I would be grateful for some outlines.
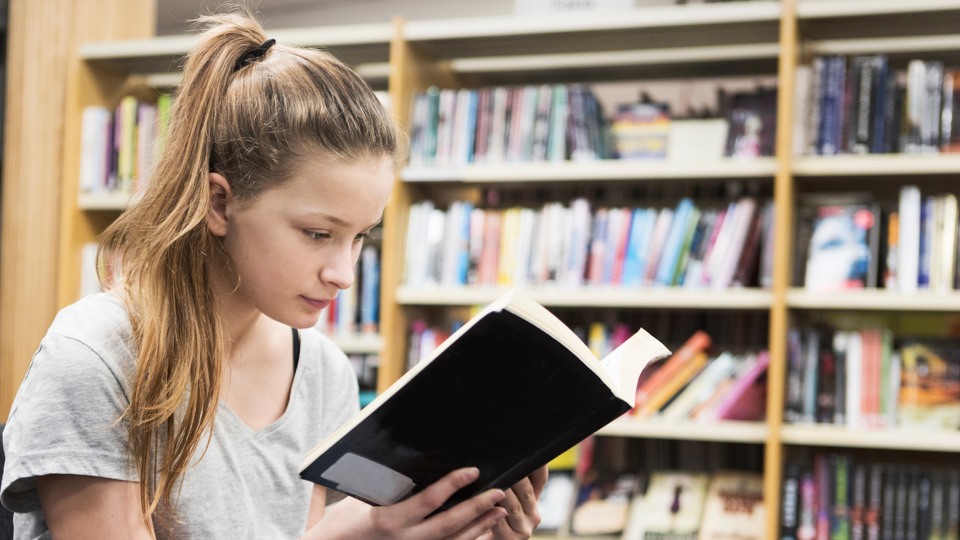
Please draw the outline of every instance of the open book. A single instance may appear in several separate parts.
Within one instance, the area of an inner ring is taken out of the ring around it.
[[[511,291],[486,307],[353,418],[308,453],[299,473],[303,478],[375,505],[393,504],[425,488],[455,468],[470,466],[479,467],[480,479],[452,496],[445,508],[490,488],[506,489],[635,406],[637,381],[645,365],[671,354],[660,342],[641,329],[600,362],[573,331],[544,307],[518,293]]]

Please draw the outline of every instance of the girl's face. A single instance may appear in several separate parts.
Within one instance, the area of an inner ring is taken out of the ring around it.
[[[221,237],[230,265],[217,288],[231,295],[228,301],[232,309],[252,308],[277,321],[296,328],[306,328],[315,325],[321,312],[340,292],[354,283],[354,271],[365,237],[380,220],[392,187],[392,160],[386,158],[344,162],[321,159],[307,161],[291,179],[277,187],[266,190],[253,201],[242,204],[227,193],[219,211],[215,199],[208,223],[212,233]],[[216,185],[221,177],[212,172],[211,181]]]

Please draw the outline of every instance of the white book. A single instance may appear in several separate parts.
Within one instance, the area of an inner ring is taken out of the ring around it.
[[[447,229],[447,212],[440,209],[432,208],[427,216],[426,243],[426,282],[433,285],[440,283],[440,279],[443,244]]]
[[[756,201],[748,196],[738,201],[737,210],[730,231],[729,242],[721,257],[715,259],[717,263],[716,272],[711,277],[711,289],[727,289],[731,284],[739,262],[746,238],[753,223],[756,206]]]
[[[590,204],[585,198],[579,198],[572,201],[571,208],[570,232],[567,237],[569,240],[566,252],[561,283],[568,286],[578,286],[583,284],[587,259],[587,252],[591,227],[591,217]]]
[[[548,271],[549,225],[549,216],[552,203],[546,203],[538,213],[531,250],[529,274],[530,282],[535,285],[539,285],[544,284],[547,280]]]
[[[899,222],[899,237],[897,271],[899,290],[903,293],[909,293],[917,291],[920,253],[920,230],[921,196],[919,188],[911,185],[901,187],[898,210]]]
[[[453,138],[456,120],[456,90],[448,89],[440,90],[437,129],[437,147],[435,160],[435,164],[440,167],[445,167],[451,165]]]
[[[478,274],[481,257],[483,252],[484,226],[487,210],[474,207],[471,211],[470,216],[468,254],[468,265],[467,284],[478,284]]]
[[[404,282],[409,286],[422,286],[426,282],[427,268],[427,252],[424,248],[426,241],[427,220],[430,213],[433,209],[433,202],[428,200],[411,205],[409,212],[405,242],[405,257]]]
[[[940,196],[929,196],[926,201],[928,215],[925,225],[925,238],[928,272],[929,279],[927,284],[927,288],[935,290],[939,289],[942,279],[941,274],[942,268],[941,261],[945,255],[941,249],[944,234],[943,225],[943,202]]]
[[[107,135],[110,128],[110,111],[103,107],[89,106],[84,109],[82,113],[80,171],[79,185],[81,193],[88,193],[101,190],[105,187],[107,172]]]
[[[518,237],[516,245],[515,265],[514,270],[513,281],[514,285],[521,286],[527,285],[529,282],[531,259],[531,254],[534,242],[534,233],[537,222],[537,211],[531,208],[522,208],[519,213]]]
[[[493,104],[491,118],[491,123],[488,147],[485,162],[495,164],[503,163],[505,159],[505,144],[507,135],[506,114],[509,96],[508,88],[502,87],[495,87],[492,94]]]
[[[795,71],[795,96],[794,101],[795,105],[792,127],[793,131],[792,138],[792,152],[795,157],[803,155],[807,146],[807,134],[812,87],[813,68],[809,65],[798,65]]]
[[[543,283],[552,283],[557,281],[562,270],[565,250],[569,243],[571,224],[570,209],[559,202],[549,203],[546,209],[547,216],[543,218],[547,232],[546,265],[546,275]]]
[[[936,289],[941,292],[953,289],[956,266],[958,215],[958,204],[956,196],[952,194],[941,195],[942,209],[942,224],[940,228],[942,242],[935,249],[941,253],[939,268],[940,280]]]

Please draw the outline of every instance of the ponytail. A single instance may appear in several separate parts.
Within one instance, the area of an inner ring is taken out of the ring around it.
[[[105,286],[120,289],[129,313],[138,359],[125,418],[128,423],[129,451],[140,480],[140,498],[145,520],[151,518],[159,506],[174,508],[170,500],[214,423],[222,377],[226,338],[210,281],[213,258],[226,256],[216,238],[205,227],[211,197],[208,175],[213,170],[227,177],[233,196],[245,201],[286,180],[298,161],[321,152],[346,159],[395,156],[398,141],[392,122],[367,84],[327,52],[271,44],[261,27],[249,14],[230,13],[198,19],[206,28],[185,64],[183,81],[175,99],[166,141],[143,197],[114,221],[101,237],[99,261],[115,260],[119,267],[112,282],[104,276]]]

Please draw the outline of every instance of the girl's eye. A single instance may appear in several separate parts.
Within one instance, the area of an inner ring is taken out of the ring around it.
[[[330,238],[330,234],[325,232],[321,232],[315,231],[305,230],[304,233],[306,236],[312,240],[318,241]]]
[[[357,242],[361,242],[366,240],[369,239],[370,235],[369,233],[360,233],[355,237],[354,241]]]

